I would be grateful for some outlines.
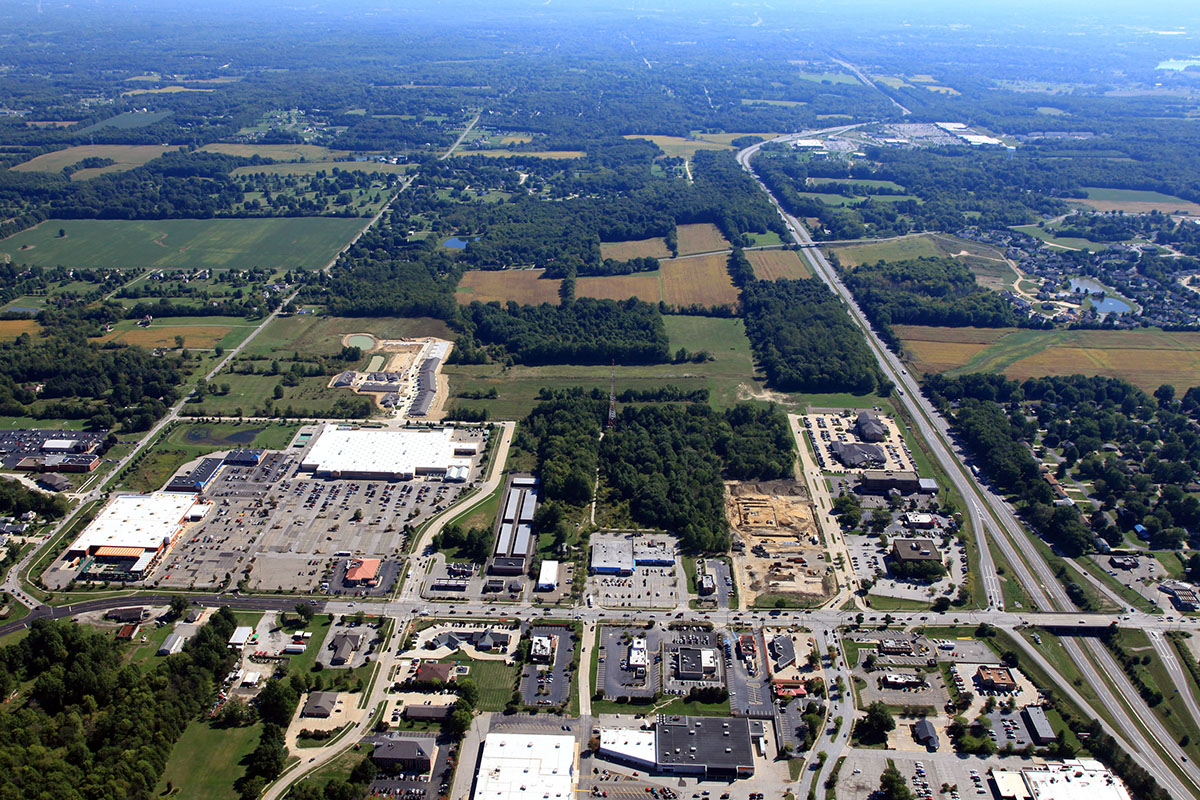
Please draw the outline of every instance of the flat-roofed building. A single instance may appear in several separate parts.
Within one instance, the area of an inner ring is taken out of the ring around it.
[[[473,800],[539,800],[574,800],[578,774],[579,747],[577,739],[571,735],[548,734],[489,733],[484,740],[483,750],[478,762]]]
[[[539,568],[539,575],[535,587],[537,591],[552,591],[558,588],[560,563],[556,560],[547,560],[542,562]]]
[[[169,492],[198,493],[204,489],[220,469],[224,462],[219,458],[203,458],[195,467],[174,477],[167,485],[165,490]]]
[[[150,572],[177,538],[187,521],[203,515],[208,506],[198,502],[195,495],[157,492],[152,494],[118,495],[109,502],[66,550],[66,559],[80,559],[80,574],[85,577],[124,580],[138,580]]]
[[[675,547],[672,542],[665,538],[651,535],[642,535],[635,538],[632,543],[633,566],[674,566],[676,559]]]
[[[644,636],[634,636],[631,640],[628,650],[627,659],[628,668],[639,675],[644,675],[648,664],[648,658],[647,641]]]
[[[434,738],[396,738],[377,743],[371,755],[372,760],[382,771],[424,774],[430,772],[436,753],[437,747]]]
[[[911,493],[920,490],[920,479],[916,472],[904,471],[878,470],[865,470],[862,475],[859,486],[865,491],[875,493],[884,493],[894,489],[904,493]]]
[[[617,538],[611,538],[593,537],[590,570],[596,574],[605,574],[628,575],[632,574],[634,569],[633,546],[632,541],[625,537]]]
[[[1003,800],[1130,800],[1131,796],[1121,780],[1100,762],[1092,759],[1073,759],[1060,762],[1052,762],[1023,768],[1019,770],[992,770],[990,774],[998,796]]]
[[[714,678],[717,670],[716,650],[709,648],[680,648],[676,655],[676,675],[679,680],[702,681]]]
[[[656,732],[652,730],[637,730],[625,728],[602,728],[600,732],[600,743],[599,752],[601,756],[642,770],[652,771],[657,769]]]
[[[975,676],[976,680],[983,689],[1000,692],[1015,692],[1019,686],[1010,669],[1000,666],[979,666]]]
[[[453,441],[454,432],[451,428],[431,429],[372,430],[327,426],[321,432],[301,462],[301,469],[322,477],[373,480],[408,480],[418,475],[444,475],[451,466],[470,466],[470,460],[454,454],[462,451],[462,443]]]
[[[454,705],[416,705],[410,704],[403,707],[402,715],[406,720],[417,721],[440,721],[449,717],[453,711]]]
[[[530,658],[533,663],[537,663],[550,664],[554,659],[554,654],[556,646],[556,637],[552,635],[534,635],[531,640],[530,654]]]
[[[936,520],[930,513],[910,512],[904,515],[904,523],[906,527],[920,529],[929,529],[935,526]]]
[[[892,540],[892,557],[899,563],[909,563],[923,561],[941,561],[942,557],[933,540],[921,538],[897,538]]]
[[[656,763],[658,771],[671,774],[698,775],[708,779],[750,777],[754,772],[754,757],[749,720],[745,718],[712,718],[669,716],[660,716],[655,726],[656,742]]]
[[[1038,745],[1046,745],[1056,741],[1056,735],[1050,722],[1042,706],[1029,705],[1021,710],[1021,716],[1030,734],[1031,740]]]

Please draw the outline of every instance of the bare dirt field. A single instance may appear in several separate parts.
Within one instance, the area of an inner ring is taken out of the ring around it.
[[[556,279],[540,279],[545,270],[537,269],[523,270],[469,270],[464,273],[457,289],[456,297],[459,303],[464,305],[476,300],[483,303],[498,301],[502,303],[512,300],[522,304],[558,303],[561,281]]]
[[[833,587],[832,579],[828,578],[824,549],[813,541],[819,538],[812,505],[806,486],[795,481],[783,480],[759,483],[727,483],[726,512],[736,540],[744,543],[744,550],[733,557],[740,592],[745,606],[752,606],[761,595],[788,596],[800,601],[815,602],[828,595]]]

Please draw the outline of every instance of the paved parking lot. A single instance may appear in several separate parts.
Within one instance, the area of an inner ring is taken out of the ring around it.
[[[599,605],[606,608],[635,608],[639,609],[674,608],[677,603],[677,593],[680,585],[687,586],[680,581],[681,567],[657,567],[639,566],[631,576],[593,575],[589,577],[589,590]]]
[[[928,800],[989,800],[992,796],[988,783],[987,774],[990,768],[1018,769],[1029,766],[1029,760],[1011,756],[993,756],[985,758],[959,755],[951,752],[925,753],[907,753],[899,751],[854,750],[850,752],[840,772],[836,790],[837,800],[868,800],[879,787],[880,775],[890,759],[908,781],[916,796]],[[941,791],[944,784],[948,791]]]
[[[657,628],[649,629],[605,626],[600,629],[600,649],[597,677],[597,687],[602,688],[607,698],[612,699],[623,696],[630,697],[652,697],[661,685],[662,662],[660,654],[664,632]],[[648,660],[645,676],[640,677],[626,666],[630,641],[635,636],[646,636]]]
[[[863,467],[847,467],[832,453],[832,446],[835,442],[852,443],[864,443],[854,430],[858,411],[842,411],[833,413],[810,413],[802,418],[819,466],[825,472],[859,472]],[[884,453],[886,463],[868,467],[899,471],[915,471],[911,455],[894,421],[875,411],[876,418],[887,431],[883,441],[874,442]]]
[[[557,637],[553,663],[549,665],[527,663],[523,666],[520,687],[523,701],[530,706],[556,706],[568,702],[571,683],[569,668],[573,657],[575,644],[573,640],[574,632],[571,628],[557,626],[535,626],[530,629],[530,636],[551,635]]]
[[[718,633],[699,630],[671,630],[665,639],[663,692],[670,694],[685,695],[693,688],[698,688],[724,685],[724,658]],[[711,649],[717,652],[717,669],[711,679],[695,680],[686,680],[678,677],[676,666],[678,651],[684,648]]]
[[[365,744],[380,744],[390,739],[409,738],[435,738],[438,745],[431,771],[428,775],[410,774],[401,774],[391,775],[381,772],[379,777],[370,784],[369,796],[405,798],[409,800],[432,800],[442,794],[441,786],[448,783],[452,773],[448,763],[453,744],[450,740],[430,732],[413,732],[399,731],[367,737],[361,740]]]

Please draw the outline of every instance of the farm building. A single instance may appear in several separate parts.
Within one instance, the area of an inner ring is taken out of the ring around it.
[[[161,492],[151,494],[120,495],[113,498],[67,549],[65,558],[81,560],[80,574],[92,578],[137,580],[150,572],[164,552],[169,549],[188,521],[201,518],[209,506],[198,502],[196,496]]]
[[[478,453],[478,443],[453,441],[453,429],[393,430],[357,430],[338,427],[325,427],[301,463],[301,469],[322,477],[375,480],[408,480],[418,475],[445,475],[451,467],[471,467],[470,459]]]

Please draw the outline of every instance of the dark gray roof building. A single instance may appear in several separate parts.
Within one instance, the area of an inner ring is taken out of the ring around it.
[[[935,728],[929,720],[925,719],[921,719],[914,725],[914,737],[918,743],[925,745],[929,750],[937,750],[940,746],[940,741]]]
[[[834,442],[830,449],[834,456],[845,466],[855,468],[886,464],[886,457],[882,449],[877,445],[856,443]]]
[[[371,758],[382,770],[393,772],[407,772],[426,773],[430,771],[436,747],[435,742],[432,738],[398,738],[385,741],[376,745]]]
[[[666,773],[695,774],[710,778],[725,778],[748,777],[754,773],[754,757],[750,731],[750,720],[743,718],[711,718],[668,716],[659,716],[655,730],[656,759],[659,770]]]
[[[1030,734],[1032,741],[1038,745],[1050,744],[1056,740],[1056,735],[1050,722],[1041,706],[1027,706],[1020,712]]]
[[[869,411],[862,411],[857,418],[855,426],[855,432],[860,439],[865,442],[876,442],[883,441],[887,435],[887,430],[883,423]]]
[[[338,692],[314,692],[309,695],[301,713],[302,717],[328,718],[333,712],[336,706],[338,696]]]
[[[782,670],[796,663],[796,653],[794,643],[789,635],[778,635],[769,642],[768,648],[772,657],[775,661],[775,671]]]

